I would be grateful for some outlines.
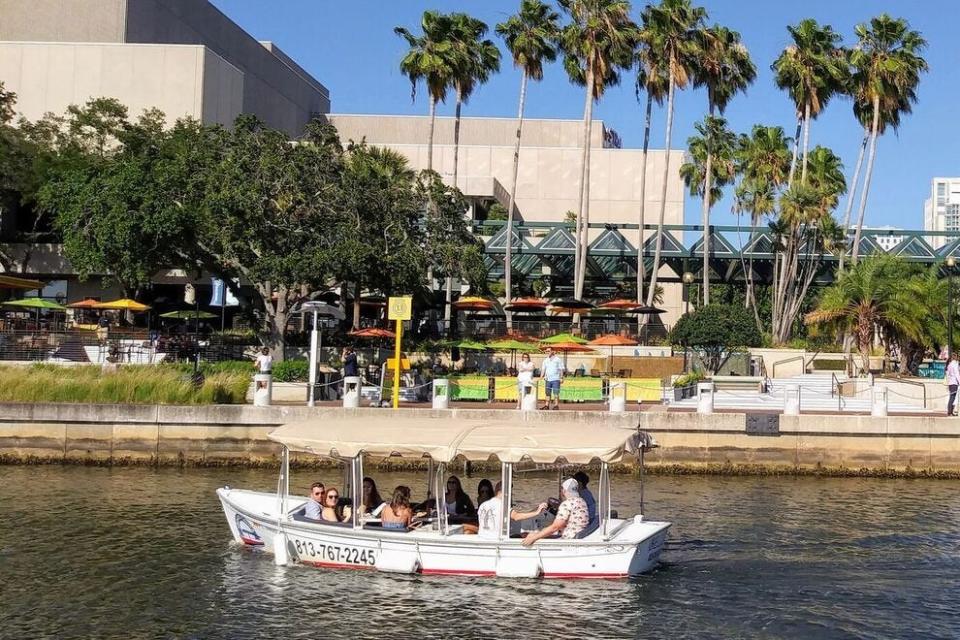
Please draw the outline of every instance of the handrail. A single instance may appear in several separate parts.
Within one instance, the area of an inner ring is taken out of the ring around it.
[[[921,382],[904,379],[900,376],[886,375],[881,375],[879,379],[888,380],[893,380],[910,385],[918,386],[922,388],[923,398],[923,408],[927,409],[927,385]]]
[[[799,360],[804,363],[806,357],[803,355],[799,355],[797,356],[775,362],[772,367],[772,377],[776,379],[776,367],[779,365],[788,363]],[[803,368],[805,374],[805,365]]]
[[[842,413],[843,407],[843,398],[840,386],[840,382],[835,372],[831,372],[831,398],[833,395],[834,389],[834,385],[836,386],[836,390],[838,401],[838,411]]]

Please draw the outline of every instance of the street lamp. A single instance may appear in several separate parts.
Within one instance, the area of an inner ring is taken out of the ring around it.
[[[682,280],[684,288],[683,291],[683,295],[685,303],[685,315],[689,313],[689,286],[694,280],[694,276],[691,272],[687,271],[682,274]],[[688,350],[687,345],[684,345],[684,361],[683,370],[686,374],[688,366]]]
[[[947,357],[947,365],[951,361],[952,357],[953,331],[953,317],[954,313],[953,302],[953,287],[952,285],[953,271],[956,264],[956,259],[953,255],[946,257],[946,265],[948,269],[948,334]]]
[[[318,353],[322,345],[322,336],[319,330],[318,320],[320,316],[335,318],[342,321],[346,316],[341,309],[320,301],[306,301],[300,305],[300,312],[312,312],[313,316],[310,346],[309,368],[308,407],[315,407],[316,379],[317,375]]]

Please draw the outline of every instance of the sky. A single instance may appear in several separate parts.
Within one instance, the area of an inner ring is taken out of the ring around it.
[[[929,196],[932,177],[960,175],[960,43],[955,26],[960,22],[960,3],[955,0],[810,0],[801,3],[771,0],[701,0],[710,21],[739,31],[758,69],[758,77],[748,91],[733,100],[725,114],[733,131],[746,132],[755,124],[779,125],[792,137],[795,126],[794,109],[787,95],[775,87],[770,65],[788,43],[786,27],[808,17],[829,25],[844,36],[844,45],[855,44],[854,26],[884,12],[904,18],[929,41],[925,56],[931,69],[922,79],[913,113],[905,118],[898,134],[888,133],[879,140],[866,217],[867,226],[891,225],[911,229],[923,228],[923,200]],[[392,32],[396,25],[417,31],[423,10],[465,11],[493,26],[517,11],[519,0],[229,0],[211,1],[258,40],[272,40],[330,90],[333,113],[427,114],[427,103],[420,94],[412,103],[409,82],[397,69],[406,44]],[[863,132],[854,118],[849,100],[842,99],[831,102],[811,127],[810,144],[828,146],[841,157],[850,180]],[[545,69],[544,81],[529,88],[526,111],[527,117],[582,119],[582,89],[571,85],[559,63]],[[610,88],[594,109],[594,116],[619,133],[625,147],[641,147],[643,130],[642,106],[637,103],[632,77],[626,76],[621,86]],[[501,72],[476,91],[463,115],[516,117],[520,77],[499,39],[503,55]],[[705,91],[687,89],[677,95],[673,148],[684,148],[696,121],[703,118],[707,108]],[[712,209],[712,224],[736,224],[729,193]],[[655,109],[650,148],[664,148],[665,111]],[[688,196],[685,211],[686,224],[700,223],[700,202]],[[453,115],[452,99],[438,111],[442,115]],[[645,3],[634,2],[636,15]],[[844,200],[837,215],[842,218]]]

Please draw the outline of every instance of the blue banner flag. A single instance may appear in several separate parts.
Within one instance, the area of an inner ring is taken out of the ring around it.
[[[239,302],[235,296],[223,280],[216,278],[212,278],[212,294],[209,306],[238,306]]]

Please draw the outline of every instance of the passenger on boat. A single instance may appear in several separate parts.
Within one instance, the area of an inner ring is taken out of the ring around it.
[[[569,478],[561,484],[564,499],[559,506],[556,517],[550,525],[538,531],[532,532],[524,538],[523,545],[530,546],[540,539],[551,536],[559,532],[562,539],[574,539],[583,530],[587,527],[589,520],[587,506],[584,500],[579,494],[579,486],[577,480]]]
[[[477,506],[481,505],[488,500],[494,497],[495,494],[493,485],[489,479],[483,479],[478,483],[477,494]]]
[[[361,504],[361,514],[365,515],[369,514],[375,517],[379,515],[385,504],[385,503],[378,491],[375,481],[369,477],[363,477],[363,490]]]
[[[305,506],[304,517],[314,520],[320,520],[323,507],[323,498],[325,491],[324,483],[316,482],[311,485],[310,497]]]
[[[477,513],[475,506],[469,497],[463,490],[460,480],[457,476],[450,476],[447,482],[446,492],[444,498],[444,507],[448,515],[452,516],[451,521],[459,522],[476,519]]]
[[[478,511],[479,532],[480,537],[496,539],[502,522],[503,499],[501,482],[496,483],[496,496],[482,503]],[[510,512],[511,526],[510,531],[511,535],[519,534],[519,521],[536,517],[545,511],[547,507],[547,503],[541,503],[535,511],[521,512],[511,508]]]
[[[410,498],[411,492],[409,487],[402,485],[395,488],[391,502],[385,505],[380,515],[383,528],[392,529],[406,529],[414,525],[413,520],[414,514],[410,502]]]
[[[339,504],[339,491],[334,487],[328,487],[324,495],[324,504],[321,514],[320,520],[326,522],[346,522],[350,520],[352,515],[350,507],[341,507]]]
[[[589,480],[589,476],[582,470],[574,474],[573,478],[577,481],[580,495],[584,500],[587,506],[589,521],[588,526],[592,526],[598,522],[598,518],[596,501],[593,495],[587,487]]]

